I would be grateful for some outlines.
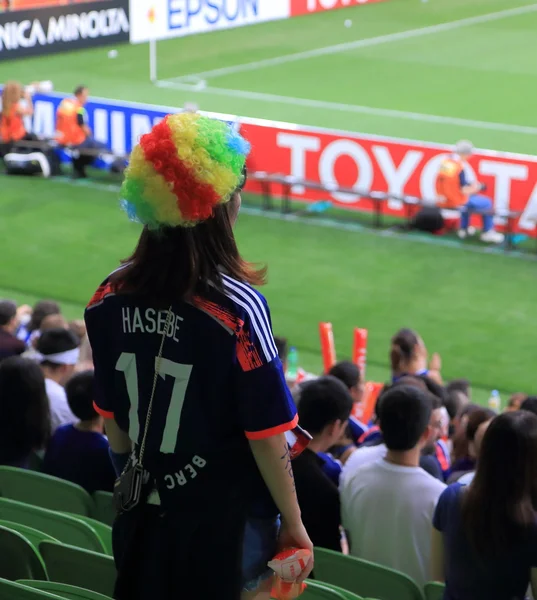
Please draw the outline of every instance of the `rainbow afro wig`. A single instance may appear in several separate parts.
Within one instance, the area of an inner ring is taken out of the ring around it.
[[[250,149],[249,143],[224,122],[191,113],[181,113],[167,116],[148,133],[142,136],[138,145],[133,149],[121,191],[123,207],[131,219],[138,221],[153,229],[169,226],[193,226],[211,217],[216,206],[227,202],[242,183],[245,161]]]

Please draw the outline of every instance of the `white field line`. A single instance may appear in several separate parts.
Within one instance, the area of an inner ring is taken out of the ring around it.
[[[162,80],[155,83],[159,87],[199,93],[275,103],[341,112],[354,113],[389,118],[464,127],[475,129],[498,131],[528,135],[537,135],[537,127],[526,126],[491,122],[402,111],[357,105],[353,105],[327,101],[298,98],[258,92],[211,87],[202,88],[198,85],[192,85],[171,80]]]
[[[347,51],[415,38],[495,21],[511,17],[537,12],[537,3],[525,6],[514,8],[430,26],[369,38],[329,46],[320,48],[242,64],[210,70],[174,78],[173,81],[185,81],[202,80],[274,66]]]

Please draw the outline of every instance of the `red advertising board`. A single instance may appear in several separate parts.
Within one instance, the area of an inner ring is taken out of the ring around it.
[[[291,0],[291,16],[295,16],[344,8],[384,1],[385,0]]]
[[[435,185],[440,162],[450,151],[449,147],[411,141],[310,128],[301,126],[245,120],[241,130],[251,142],[253,148],[249,169],[294,176],[299,179],[305,179],[328,186],[335,184],[357,190],[385,192],[400,196],[407,195],[432,200],[436,198]],[[475,178],[487,185],[487,195],[493,199],[496,211],[511,209],[522,213],[518,226],[521,231],[534,232],[537,218],[537,157],[477,150],[470,162]],[[353,194],[312,190],[296,185],[291,188],[292,198],[308,202],[330,200],[336,205],[355,210],[372,211],[371,201],[361,198],[358,192]],[[392,200],[387,203],[386,213],[404,217],[401,201]],[[251,182],[249,191],[260,191],[258,184]]]

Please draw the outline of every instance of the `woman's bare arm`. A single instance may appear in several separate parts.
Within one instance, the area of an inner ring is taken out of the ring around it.
[[[301,519],[301,514],[296,494],[295,484],[291,461],[290,449],[284,434],[281,434],[260,440],[250,440],[251,449],[261,474],[281,515],[282,523],[280,532],[279,545],[280,549],[295,547],[309,550],[312,555],[297,581],[304,581],[310,574],[314,566],[313,545],[305,529]]]
[[[261,474],[284,521],[292,523],[301,521],[301,515],[297,499],[291,461],[289,446],[284,434],[280,434],[259,440],[250,440],[251,449]]]
[[[118,454],[123,454],[130,453],[132,449],[132,443],[127,433],[125,432],[119,427],[114,419],[105,419],[105,429],[112,451]]]

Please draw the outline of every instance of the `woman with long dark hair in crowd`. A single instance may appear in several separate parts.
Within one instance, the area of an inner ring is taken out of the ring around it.
[[[44,377],[38,364],[33,361],[20,357],[10,357],[0,363],[0,465],[5,465],[26,468],[35,463],[34,454],[44,450],[50,435],[50,415]]]
[[[469,487],[453,484],[445,490],[439,500],[433,522],[432,570],[435,581],[446,581],[444,600],[524,600],[530,581],[535,595],[537,586],[537,415],[524,411],[503,413],[493,420],[485,433],[475,476]]]
[[[427,376],[442,386],[442,378],[440,373],[441,365],[441,360],[439,355],[435,353],[431,358],[430,364],[428,364],[428,353],[422,338],[414,331],[407,328],[403,328],[392,337],[390,351],[390,360],[393,382],[405,376]]]
[[[274,342],[267,301],[251,286],[264,283],[264,269],[256,269],[240,256],[232,230],[239,212],[248,143],[225,123],[194,114],[169,116],[142,137],[131,158],[122,192],[128,215],[145,225],[133,255],[101,285],[86,310],[87,331],[92,348],[98,392],[95,407],[103,415],[115,465],[123,474],[115,487],[121,513],[114,527],[115,555],[118,573],[115,597],[121,600],[189,597],[230,599],[270,597],[270,575],[266,565],[280,546],[312,547],[301,520],[292,477],[291,452],[284,433],[296,428],[298,419]],[[140,462],[145,467],[147,484],[135,494],[130,493]],[[124,466],[132,448],[131,460]]]

